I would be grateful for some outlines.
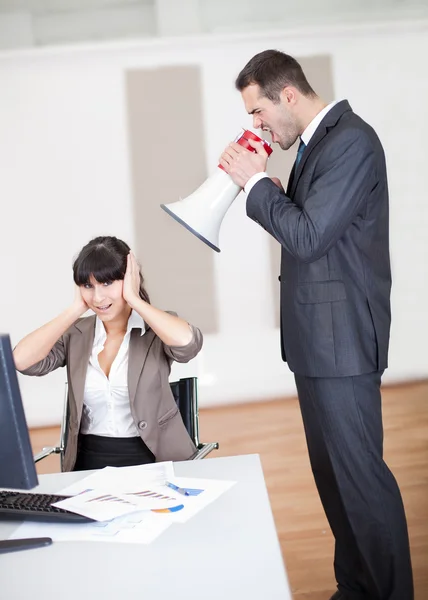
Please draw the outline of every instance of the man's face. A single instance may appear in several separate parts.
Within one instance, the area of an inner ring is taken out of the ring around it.
[[[260,87],[256,84],[252,84],[245,88],[241,93],[245,107],[248,113],[253,116],[253,124],[254,128],[270,132],[273,143],[278,143],[283,150],[288,150],[295,142],[299,134],[299,129],[296,116],[293,111],[293,104],[287,101],[287,95],[284,90],[280,96],[280,100],[277,104],[260,94]]]

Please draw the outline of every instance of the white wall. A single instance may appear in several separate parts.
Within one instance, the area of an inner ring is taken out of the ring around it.
[[[377,129],[387,151],[391,198],[391,244],[394,284],[390,367],[384,381],[396,382],[428,375],[426,298],[428,294],[428,279],[425,274],[428,252],[425,234],[428,223],[425,183],[428,91],[425,58],[428,54],[427,20],[417,24],[273,32],[269,34],[183,39],[0,54],[0,253],[1,261],[0,330],[11,334],[13,344],[32,329],[50,319],[72,301],[71,258],[90,237],[100,233],[115,234],[133,242],[130,181],[125,110],[124,69],[171,64],[200,64],[203,69],[205,125],[208,170],[214,170],[219,153],[242,125],[251,125],[232,82],[240,69],[254,53],[272,46],[297,56],[325,53],[332,55],[337,98],[348,98],[354,109]],[[174,365],[173,377],[194,373],[200,377],[200,398],[202,406],[236,401],[294,394],[293,376],[280,360],[279,333],[273,326],[268,235],[245,216],[244,197],[239,197],[226,217],[221,234],[221,254],[215,256],[220,333],[206,336],[203,352],[189,365]],[[39,380],[19,376],[28,419],[32,426],[59,421],[64,373],[57,373]]]
[[[300,2],[293,0],[264,0],[261,7],[260,0],[158,0],[0,0],[0,48],[18,48],[56,44],[67,44],[85,41],[129,39],[135,37],[186,36],[190,34],[269,31],[274,27],[278,28],[346,23],[350,24],[371,21],[382,21],[386,18],[400,22],[409,19],[428,18],[428,6],[426,0],[322,0],[307,0]]]

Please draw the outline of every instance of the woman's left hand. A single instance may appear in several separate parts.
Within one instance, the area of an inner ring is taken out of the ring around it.
[[[139,268],[134,254],[130,252],[127,257],[127,266],[124,278],[123,285],[123,297],[126,302],[132,307],[135,305],[135,301],[139,301],[140,277]]]

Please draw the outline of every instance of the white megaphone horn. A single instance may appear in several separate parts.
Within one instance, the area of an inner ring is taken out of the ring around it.
[[[212,175],[194,192],[185,198],[170,204],[161,204],[161,208],[188,230],[214,250],[220,253],[219,244],[219,232],[222,221],[227,211],[242,189],[239,185],[235,184],[232,179],[224,170],[222,166],[218,165],[216,172]],[[234,141],[252,152],[256,150],[248,143],[249,139],[263,143],[265,149],[269,156],[273,152],[270,143],[248,130],[244,130]]]

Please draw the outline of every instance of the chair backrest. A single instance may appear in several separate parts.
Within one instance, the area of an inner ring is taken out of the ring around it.
[[[181,414],[185,426],[191,438],[197,447],[200,445],[199,436],[199,425],[197,386],[197,377],[191,377],[189,378],[183,378],[170,384],[171,389]]]

